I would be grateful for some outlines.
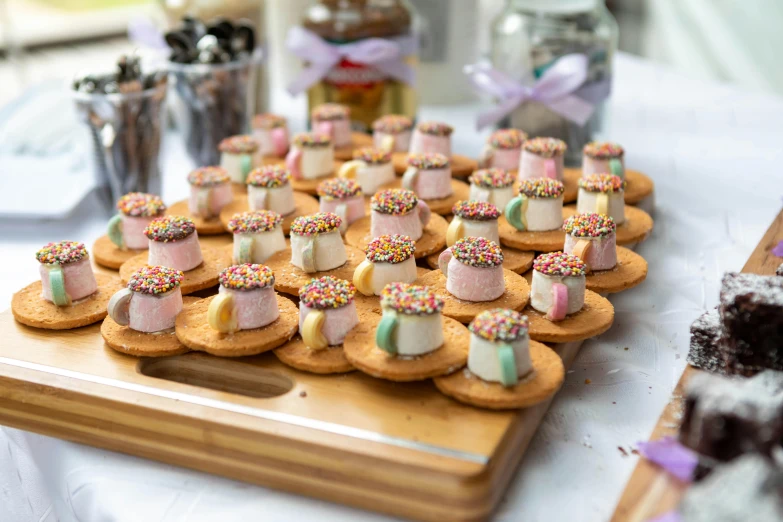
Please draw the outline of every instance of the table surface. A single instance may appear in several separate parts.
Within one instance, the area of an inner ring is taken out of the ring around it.
[[[684,366],[688,347],[688,327],[694,318],[717,301],[720,275],[727,270],[739,270],[782,204],[783,175],[780,171],[783,136],[783,99],[744,93],[730,86],[701,83],[641,60],[619,55],[606,136],[625,145],[629,167],[648,173],[656,181],[655,231],[637,250],[650,264],[648,280],[636,289],[611,297],[616,310],[615,326],[602,336],[587,341],[538,432],[497,513],[496,521],[525,520],[531,522],[550,520],[593,521],[608,520],[636,461],[631,448],[649,435]],[[0,428],[0,512],[12,514],[8,520],[84,521],[103,520],[191,521],[224,520],[391,520],[383,516],[7,428]],[[103,232],[104,223],[91,196],[69,218],[54,222],[0,221],[0,244],[6,269],[0,272],[0,303],[7,306],[13,292],[38,274],[31,255],[43,242],[68,238],[90,243]],[[467,106],[423,108],[421,117],[447,120],[456,125],[455,150],[477,156],[486,134],[473,132],[472,120],[480,104]],[[182,165],[175,138],[165,161],[164,197],[171,202],[184,196],[187,165]]]

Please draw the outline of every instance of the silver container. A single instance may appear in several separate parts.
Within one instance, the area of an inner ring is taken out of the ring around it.
[[[172,99],[172,108],[176,124],[185,141],[186,151],[197,166],[219,165],[218,146],[221,140],[230,136],[249,133],[255,102],[257,67],[261,60],[261,51],[257,50],[245,59],[221,64],[188,64],[169,62],[167,66],[170,82],[175,95]]]
[[[91,157],[99,196],[106,209],[113,209],[117,199],[126,193],[136,191],[161,194],[162,181],[159,159],[163,131],[167,86],[165,81],[156,86],[142,91],[108,94],[72,92],[78,118],[86,125],[86,133],[92,148]]]

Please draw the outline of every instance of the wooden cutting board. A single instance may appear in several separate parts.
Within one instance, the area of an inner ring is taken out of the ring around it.
[[[517,412],[493,412],[462,405],[440,394],[431,382],[400,384],[379,380],[357,372],[339,376],[323,376],[299,372],[281,364],[272,353],[238,359],[221,359],[197,353],[158,359],[140,359],[120,354],[104,346],[98,324],[69,331],[45,331],[17,324],[8,310],[0,316],[0,424],[336,502],[414,519],[432,521],[485,520],[492,514],[550,403]],[[581,342],[556,346],[567,367],[573,362]],[[223,246],[228,238],[204,238],[206,246]]]
[[[676,508],[687,486],[663,471],[657,466],[644,459],[640,459],[626,487],[613,515],[612,522],[645,522],[655,517],[673,510]],[[744,266],[742,272],[766,275],[773,275],[783,259],[773,255],[771,251],[783,238],[783,211],[781,211],[771,225]],[[702,371],[687,365],[674,391],[671,399],[665,408],[649,440],[657,440],[664,437],[677,435],[683,406],[683,393],[688,379]]]

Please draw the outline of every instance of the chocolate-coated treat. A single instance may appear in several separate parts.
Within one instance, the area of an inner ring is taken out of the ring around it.
[[[687,361],[690,365],[710,372],[722,374],[726,373],[725,362],[719,348],[721,329],[718,310],[716,308],[702,314],[690,327],[690,349],[688,354]]]
[[[681,522],[777,522],[783,519],[783,470],[765,457],[758,455],[746,455],[728,464],[719,467],[704,480],[694,484],[687,490],[679,507]]]
[[[722,326],[720,345],[729,373],[752,375],[766,368],[778,370],[783,370],[783,277],[740,273],[726,273],[723,278],[720,296],[720,318]]]
[[[751,378],[721,377],[704,373],[693,376],[688,383],[685,394],[685,406],[679,437],[681,443],[702,455],[720,461],[729,461],[745,453],[760,453],[771,456],[775,448],[779,450],[783,436],[783,372],[766,370]]]

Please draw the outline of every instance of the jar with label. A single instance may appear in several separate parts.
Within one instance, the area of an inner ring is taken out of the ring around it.
[[[307,90],[309,110],[323,103],[338,103],[348,106],[351,111],[352,127],[357,131],[369,131],[374,120],[386,114],[402,114],[414,119],[417,107],[416,94],[412,84],[388,72],[401,69],[392,65],[392,69],[346,56],[346,51],[335,65]],[[398,46],[395,58],[390,62],[399,61],[401,66],[409,70],[417,65],[416,43],[412,30],[413,15],[405,0],[317,0],[305,13],[302,26],[332,45],[361,44],[371,38],[382,38]],[[356,47],[352,46],[355,56],[372,54],[363,52],[355,53]]]
[[[616,21],[606,7],[604,0],[506,0],[505,8],[493,22],[490,58],[493,67],[523,84],[530,86],[561,57],[572,54],[581,54],[587,57],[587,78],[575,95],[586,93],[596,102],[593,114],[583,125],[552,110],[543,103],[530,100],[524,102],[499,123],[501,127],[515,127],[523,130],[531,136],[547,136],[562,139],[568,146],[565,160],[568,165],[576,166],[581,162],[582,147],[600,133],[604,117],[604,107],[611,80],[613,55],[617,47],[618,31]]]

